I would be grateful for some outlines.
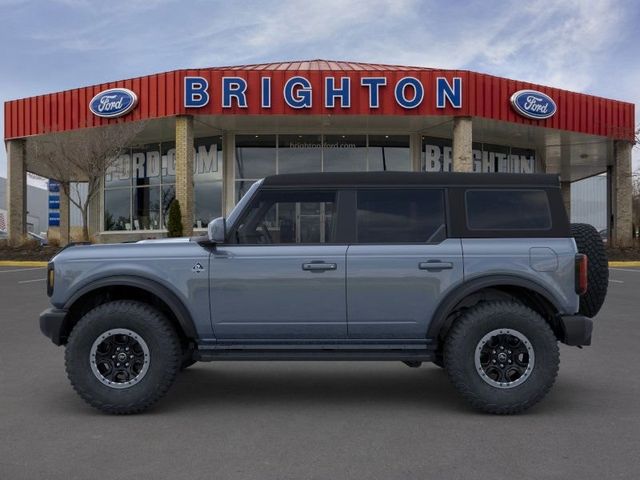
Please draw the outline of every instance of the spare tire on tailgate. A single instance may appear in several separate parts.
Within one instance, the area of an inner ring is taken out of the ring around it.
[[[609,272],[608,267],[608,261],[604,245],[598,232],[591,224],[571,224],[571,234],[575,241],[577,246],[578,252],[584,254],[588,257],[588,266],[587,270],[588,280],[588,288],[585,294],[580,297],[580,302],[579,313],[588,317],[594,317],[600,310],[604,302],[607,293]]]

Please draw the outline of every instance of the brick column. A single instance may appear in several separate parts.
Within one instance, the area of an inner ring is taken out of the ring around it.
[[[454,117],[453,126],[452,170],[455,172],[473,172],[472,142],[472,121],[471,117]]]
[[[70,209],[69,192],[70,185],[68,183],[65,185],[60,184],[60,215],[59,238],[60,246],[66,246],[70,241]]]
[[[193,171],[194,163],[194,149],[193,120],[193,116],[176,116],[175,134],[176,154],[176,199],[179,201],[182,215],[183,236],[191,236],[193,233],[194,203]]]
[[[613,217],[610,235],[614,247],[628,247],[632,245],[632,173],[631,169],[632,153],[632,143],[624,141],[616,141],[614,147],[615,154],[614,165],[612,169],[612,209]]]
[[[19,245],[25,240],[26,230],[26,210],[27,198],[26,165],[25,152],[26,146],[24,140],[20,139],[18,140],[10,140],[6,142],[7,150],[7,187],[6,194],[8,239],[11,245]]]
[[[563,200],[569,221],[571,221],[571,181],[560,181],[561,188],[561,192]]]

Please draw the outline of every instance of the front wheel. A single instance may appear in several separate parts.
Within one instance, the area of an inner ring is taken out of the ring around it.
[[[118,300],[99,305],[84,315],[73,328],[66,347],[65,357],[67,374],[74,389],[87,403],[104,412],[116,414],[138,413],[149,408],[163,396],[172,384],[180,368],[182,353],[179,339],[173,327],[163,314],[148,304],[127,300]]]
[[[472,406],[485,412],[497,414],[510,414],[522,412],[541,400],[549,391],[555,380],[559,366],[559,351],[556,337],[546,321],[536,312],[517,302],[498,301],[482,303],[469,309],[452,327],[447,336],[444,348],[444,365],[450,379],[455,387]]]

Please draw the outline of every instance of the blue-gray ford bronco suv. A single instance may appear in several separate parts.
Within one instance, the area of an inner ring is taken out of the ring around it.
[[[105,412],[123,414],[145,411],[167,392],[180,370],[198,361],[245,360],[393,360],[415,368],[428,361],[444,368],[456,389],[477,409],[502,414],[521,412],[542,399],[555,381],[559,365],[558,342],[578,346],[591,344],[592,320],[604,302],[608,279],[607,261],[601,238],[592,226],[568,223],[557,175],[371,172],[275,175],[254,183],[227,218],[218,218],[209,223],[207,236],[187,239],[147,240],[136,243],[70,246],[49,262],[47,287],[53,307],[41,313],[40,330],[57,345],[66,345],[66,371],[73,387],[86,402]]]

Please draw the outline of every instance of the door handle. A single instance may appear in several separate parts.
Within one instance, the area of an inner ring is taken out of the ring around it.
[[[313,272],[320,272],[332,270],[337,270],[337,263],[314,262],[309,263],[302,263],[302,270]]]
[[[434,271],[439,271],[453,268],[453,262],[444,262],[435,260],[431,260],[426,262],[419,262],[419,269],[423,270]]]

